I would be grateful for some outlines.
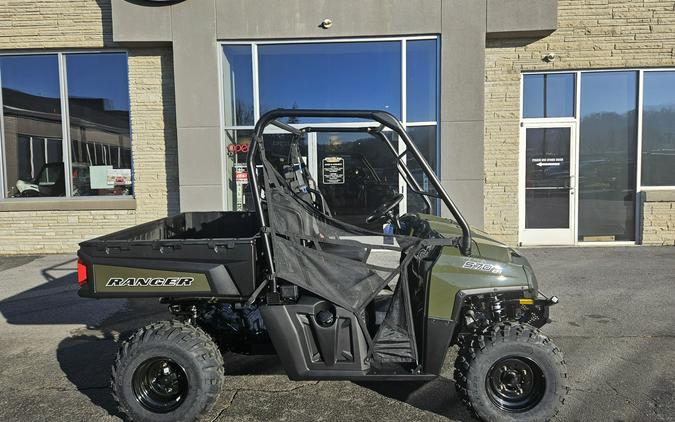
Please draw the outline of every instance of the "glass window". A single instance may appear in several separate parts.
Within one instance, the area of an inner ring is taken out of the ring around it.
[[[675,71],[665,72],[644,72],[643,86],[642,156],[642,185],[649,186],[675,186]]]
[[[254,124],[253,100],[252,61],[251,45],[223,45],[223,58],[222,62],[223,70],[223,85],[225,126],[250,126]]]
[[[437,109],[437,94],[438,90],[437,85],[437,51],[436,40],[420,40],[418,41],[407,41],[406,46],[407,63],[406,68],[407,102],[407,122],[436,121]]]
[[[228,210],[239,211],[254,210],[248,179],[247,158],[250,142],[251,144],[253,130],[225,130],[226,153],[228,158],[226,160],[226,185],[229,193],[228,206]]]
[[[581,115],[578,174],[579,182],[579,241],[632,241],[635,236],[635,208],[637,129],[637,73],[629,71],[623,72],[592,72],[581,74]]]
[[[546,75],[536,74],[538,75],[524,75],[523,80],[523,118],[537,118],[544,117],[545,78]]]
[[[437,168],[437,135],[436,126],[414,126],[407,129],[408,134],[425,159],[435,171]],[[406,162],[408,167],[413,176],[419,184],[422,190],[436,194],[436,190],[432,187],[427,176],[423,171],[418,162],[410,154],[406,154]],[[427,212],[425,209],[425,202],[420,195],[408,190],[407,199],[407,212]],[[432,214],[436,212],[437,207],[436,198],[430,197],[432,205]]]
[[[228,205],[232,209],[241,209],[241,197],[236,182],[236,168],[241,165],[240,158],[228,149],[241,149],[240,144],[248,142],[254,122],[254,104],[259,104],[261,114],[277,108],[350,109],[386,110],[401,119],[405,107],[408,122],[436,122],[438,111],[438,41],[434,39],[422,40],[406,40],[406,56],[402,57],[403,41],[321,42],[270,44],[263,42],[255,45],[223,45],[223,62],[225,138],[228,150],[226,184],[231,187]],[[413,139],[436,169],[437,129],[435,124],[410,129]],[[300,124],[321,122],[339,126],[359,119],[289,118],[286,123]],[[273,152],[275,147],[287,142],[288,135],[266,134],[267,152]],[[257,51],[257,75],[253,70],[252,51]],[[274,157],[275,164],[282,166],[286,157]],[[406,60],[406,80],[403,81],[402,58]],[[407,87],[406,104],[402,104],[403,86]],[[428,187],[428,180],[423,180],[418,167],[419,182]],[[349,145],[362,145],[346,135]],[[258,99],[254,101],[253,85],[258,88]],[[313,163],[320,163],[319,157],[307,157]],[[411,202],[409,206],[414,209],[419,208]],[[302,149],[307,150],[306,139]]]
[[[382,139],[371,134],[363,132],[317,132],[317,168],[318,173],[315,177],[320,190],[329,206],[333,216],[347,223],[376,230],[381,230],[382,222],[366,223],[366,218],[376,209],[398,193],[399,177],[394,154]],[[390,132],[384,132],[390,141],[397,145],[396,136]],[[340,168],[339,177],[334,177],[336,168]]]
[[[530,118],[574,117],[575,89],[575,75],[570,73],[559,73],[555,74],[546,74],[524,75],[523,96],[523,118]]]
[[[62,196],[66,195],[62,149],[62,121],[58,61],[58,55],[35,55],[31,56],[5,56],[0,58],[0,77],[2,84],[4,130],[5,192],[6,197],[41,197]]]
[[[226,185],[230,193],[227,206],[229,210],[240,211],[254,211],[254,206],[248,178],[247,157],[254,130],[248,129],[233,129],[225,131],[226,152],[227,156],[226,163]],[[288,157],[290,145],[293,135],[286,133],[265,133],[264,140],[267,158],[282,175],[284,166],[288,164]],[[308,156],[307,135],[299,141],[300,152],[305,162],[308,163]]]
[[[259,80],[261,113],[277,108],[352,109],[374,109],[387,111],[401,118],[401,42],[384,42],[323,43],[259,45],[258,49],[259,59]],[[319,119],[305,119],[310,122]]]
[[[120,195],[132,195],[130,125],[130,110],[126,53],[94,53],[92,54],[70,54],[66,56],[72,161],[73,196]]]

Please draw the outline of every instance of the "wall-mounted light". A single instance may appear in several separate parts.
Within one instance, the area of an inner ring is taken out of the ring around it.
[[[324,29],[329,29],[333,24],[333,23],[332,19],[327,18],[323,20],[319,26],[320,27]]]
[[[557,57],[554,53],[547,53],[541,57],[544,62],[550,63],[555,61]]]

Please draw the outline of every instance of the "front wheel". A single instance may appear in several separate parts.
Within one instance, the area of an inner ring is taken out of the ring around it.
[[[200,328],[176,321],[163,321],[145,327],[139,330],[122,344],[114,363],[112,371],[112,385],[113,395],[118,403],[120,411],[133,421],[193,421],[204,413],[215,403],[224,381],[223,358],[218,348],[209,335]]]
[[[506,323],[494,324],[482,333],[465,338],[455,363],[455,378],[457,391],[465,405],[479,418],[486,421],[547,421],[557,414],[569,390],[567,382],[567,369],[561,352],[550,340],[537,329],[526,324]]]

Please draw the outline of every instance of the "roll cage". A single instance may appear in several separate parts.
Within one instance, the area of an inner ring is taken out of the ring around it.
[[[247,159],[247,164],[254,202],[255,206],[263,232],[263,242],[273,284],[276,284],[274,277],[274,263],[272,255],[271,240],[267,230],[268,224],[263,211],[261,193],[256,171],[257,163],[256,157],[260,154],[260,145],[263,140],[263,135],[266,128],[271,125],[300,137],[307,133],[316,132],[363,132],[368,133],[382,140],[396,158],[397,169],[412,192],[419,194],[423,199],[429,213],[431,209],[431,202],[429,198],[439,198],[445,205],[463,232],[459,247],[462,254],[467,256],[471,255],[471,232],[468,224],[450,197],[442,186],[434,171],[424,158],[407,133],[400,122],[391,114],[383,111],[351,110],[284,109],[275,109],[264,114],[258,121],[255,127]],[[337,127],[313,126],[309,123],[300,128],[278,121],[283,118],[297,119],[302,118],[326,118],[343,119],[347,118],[362,119],[377,122],[380,126]],[[430,182],[436,193],[423,191],[419,184],[415,179],[406,164],[404,158],[410,152]],[[383,132],[386,127],[398,135],[405,145],[405,149],[401,154]]]

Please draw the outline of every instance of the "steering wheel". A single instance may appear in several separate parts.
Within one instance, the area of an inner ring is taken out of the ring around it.
[[[403,200],[404,196],[403,194],[396,194],[392,199],[388,201],[381,205],[370,214],[366,219],[366,223],[372,223],[377,221],[383,218],[388,214]]]

